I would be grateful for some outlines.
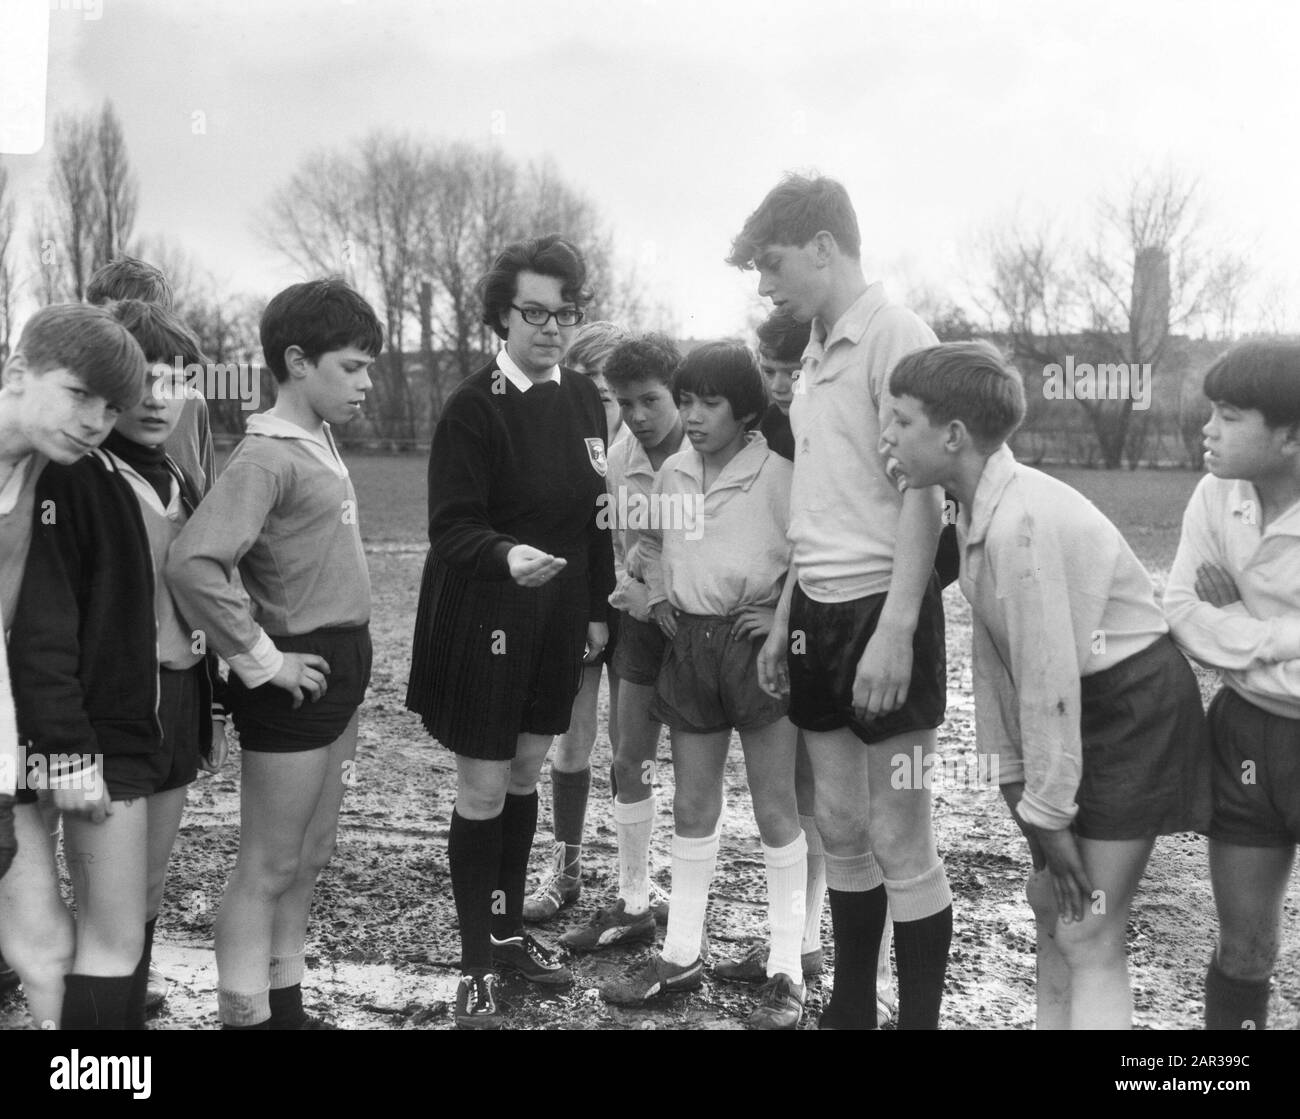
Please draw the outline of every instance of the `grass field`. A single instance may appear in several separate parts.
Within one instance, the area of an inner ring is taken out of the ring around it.
[[[1070,467],[1054,467],[1046,471],[1083,493],[1118,526],[1140,559],[1155,572],[1167,571],[1174,557],[1184,508],[1201,475],[1183,470],[1104,471]],[[347,456],[358,498],[363,535],[369,543],[412,543],[426,540],[427,455],[396,456],[352,453]]]

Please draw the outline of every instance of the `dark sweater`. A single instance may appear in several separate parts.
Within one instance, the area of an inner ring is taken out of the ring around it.
[[[157,714],[158,678],[153,559],[137,495],[102,450],[68,466],[49,464],[37,484],[32,541],[11,635],[9,656],[20,735],[31,740],[35,752],[118,755],[154,753],[163,747]],[[198,732],[205,752],[210,743],[211,723],[204,717]],[[188,481],[180,479],[187,506],[192,507],[195,493]]]
[[[791,424],[787,414],[783,412],[776,403],[770,404],[760,423],[759,430],[764,436],[770,449],[791,463],[794,459],[795,445]]]
[[[614,587],[612,542],[609,530],[598,525],[599,500],[605,496],[605,417],[599,394],[589,379],[565,370],[558,385],[546,382],[521,393],[493,362],[463,381],[448,401],[433,435],[428,477],[430,542],[436,555],[465,579],[509,579],[508,552],[516,544],[530,545],[568,561],[560,578],[587,580],[592,620],[605,619],[607,597]]]

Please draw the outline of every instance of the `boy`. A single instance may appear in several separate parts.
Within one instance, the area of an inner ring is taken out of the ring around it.
[[[1206,971],[1206,1029],[1266,1028],[1270,977],[1276,959],[1283,902],[1300,830],[1300,524],[1300,343],[1270,341],[1240,344],[1214,363],[1203,382],[1213,413],[1203,429],[1209,475],[1201,479],[1185,513],[1179,546],[1166,589],[1163,606],[1175,639],[1187,654],[1222,673],[1223,683],[1208,714],[1212,753],[1213,818],[1208,830],[1210,869],[1220,927],[1218,945]]]
[[[1169,638],[1149,577],[1116,528],[1075,490],[1018,462],[1004,442],[1024,418],[1025,404],[1020,376],[988,343],[950,343],[905,356],[890,377],[891,419],[881,438],[897,462],[902,488],[943,486],[960,501],[961,587],[972,607],[977,738],[982,752],[996,756],[1002,791],[1030,845],[1036,872],[1027,890],[1038,924],[1038,1028],[1131,1028],[1132,1010],[1124,936],[1130,905],[1156,836],[1204,827],[1208,810],[1208,759],[1198,689],[1190,668]]]
[[[890,760],[899,752],[933,751],[946,706],[942,599],[932,571],[941,524],[941,493],[920,488],[901,496],[889,478],[877,444],[888,415],[887,376],[901,355],[936,341],[919,317],[886,301],[881,283],[868,283],[862,268],[857,218],[844,188],[830,179],[789,176],[770,192],[736,239],[728,262],[760,271],[759,291],[781,311],[813,327],[789,413],[796,446],[791,503],[792,568],[758,667],[768,693],[782,695],[788,679],[791,721],[805,733],[815,779],[816,817],[824,848],[835,943],[835,988],[821,1028],[877,1028],[876,963],[887,909],[894,918],[901,1028],[937,1028],[952,923],[951,896],[931,830],[929,790],[893,788]]]
[[[590,784],[590,757],[596,740],[598,695],[602,669],[608,670],[610,704],[609,737],[611,743],[617,740],[618,679],[611,666],[617,631],[616,612],[611,610],[610,638],[597,663],[584,666],[582,687],[574,701],[569,730],[557,737],[551,770],[554,847],[550,870],[535,892],[523,901],[523,921],[543,924],[580,897],[584,828]],[[630,438],[621,420],[621,411],[602,372],[612,351],[630,336],[611,322],[599,321],[582,325],[564,361],[564,366],[588,378],[598,389],[606,418],[606,446],[612,449],[618,440]]]
[[[650,895],[649,852],[656,812],[653,773],[661,726],[649,713],[666,641],[651,617],[641,547],[649,523],[650,495],[661,467],[682,446],[683,428],[671,389],[672,377],[681,357],[674,344],[665,336],[649,334],[620,343],[608,357],[604,372],[633,438],[612,446],[608,458],[608,485],[611,502],[617,584],[609,602],[619,610],[618,639],[612,667],[620,682],[617,703],[617,735],[614,744],[615,799],[613,809],[619,856],[619,892],[613,905],[599,909],[588,924],[567,931],[559,941],[570,949],[591,951],[620,944],[654,941],[656,916]]]
[[[766,695],[758,685],[755,660],[788,569],[789,463],[769,450],[756,428],[765,404],[764,382],[749,351],[737,343],[717,342],[694,349],[674,374],[673,391],[691,446],[666,460],[654,490],[658,517],[641,544],[652,613],[670,643],[655,688],[651,714],[670,727],[675,780],[672,903],[663,950],[601,988],[604,999],[634,1006],[660,994],[697,988],[702,978],[702,940],[708,896],[719,849],[724,770],[732,729],[739,731],[767,870],[770,949],[765,965],[766,981],[748,1024],[757,1029],[795,1029],[802,1016],[804,989],[800,967],[807,847],[799,822],[794,788],[795,730],[785,715],[785,702]]]
[[[81,789],[54,788],[77,905],[77,937],[72,972],[65,977],[63,1028],[143,1029],[152,936],[167,864],[183,809],[185,790],[214,741],[208,714],[215,675],[162,583],[162,568],[171,543],[198,496],[161,447],[180,414],[184,397],[171,390],[171,353],[197,354],[197,342],[178,320],[160,308],[137,301],[119,301],[110,310],[155,362],[149,390],[138,405],[122,413],[100,449],[71,466],[50,465],[36,487],[37,508],[53,511],[36,525],[10,646],[20,722],[36,753],[50,758],[50,770],[67,769],[66,757],[80,760]]]
[[[135,405],[144,391],[145,359],[133,337],[104,310],[73,304],[44,307],[28,320],[15,351],[4,367],[0,398],[0,617],[7,632],[16,610],[33,528],[36,484],[48,460],[69,465],[96,448],[109,433],[118,414]],[[66,975],[73,957],[73,924],[60,896],[52,842],[39,814],[35,790],[18,788],[13,813],[17,853],[9,872],[0,885],[0,951],[21,976],[30,1012],[35,1022],[59,1025]]]
[[[303,1012],[301,985],[307,920],[314,884],[335,846],[338,813],[357,744],[357,714],[370,674],[370,588],[352,484],[329,430],[360,415],[372,365],[383,341],[375,313],[355,291],[337,279],[291,285],[270,301],[259,325],[263,352],[279,388],[271,411],[250,418],[245,439],[173,547],[166,575],[182,612],[232,669],[227,696],[242,748],[241,837],[239,854],[216,921],[219,1016],[224,1029],[317,1029],[324,1024]]]
[[[171,311],[174,301],[172,288],[165,275],[156,267],[134,257],[122,256],[101,266],[90,278],[86,291],[86,302],[99,306],[118,300],[139,300]],[[215,455],[206,400],[198,393],[186,393],[182,414],[167,442],[166,451],[189,479],[196,483],[200,497],[210,489],[216,476]]]
[[[770,402],[758,427],[770,449],[792,463],[794,458],[794,440],[788,415],[804,352],[810,339],[810,326],[778,312],[769,316],[757,329],[759,365]],[[799,733],[796,756],[796,790],[800,820],[808,845],[806,916],[802,945],[802,968],[805,978],[821,974],[822,968],[821,926],[826,890],[825,867],[821,838],[816,828],[813,772],[803,735]],[[877,962],[877,1016],[880,1026],[891,1020],[895,1010],[890,963],[891,922],[886,918]],[[731,981],[760,982],[766,977],[767,947],[757,944],[741,958],[716,965],[714,976]]]

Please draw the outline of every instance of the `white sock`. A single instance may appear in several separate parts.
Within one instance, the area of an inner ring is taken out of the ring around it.
[[[700,956],[710,885],[714,873],[720,844],[720,831],[716,831],[709,837],[691,838],[674,835],[672,843],[672,899],[662,955],[667,962],[679,966],[692,965]]]
[[[804,894],[806,890],[808,848],[805,836],[802,832],[789,844],[778,849],[762,844],[767,879],[770,946],[767,967],[768,978],[784,973],[797,984],[803,983],[800,955],[801,934],[806,918]]]
[[[649,908],[649,853],[656,807],[656,795],[651,791],[650,796],[644,800],[628,804],[616,798],[613,807],[613,816],[616,827],[620,877],[618,897],[624,901],[627,914],[641,914]]]
[[[824,854],[820,835],[817,829],[815,818],[811,816],[799,816],[800,822],[807,842],[807,854],[806,915],[801,948],[802,953],[814,952],[821,947],[821,928],[826,888]]]

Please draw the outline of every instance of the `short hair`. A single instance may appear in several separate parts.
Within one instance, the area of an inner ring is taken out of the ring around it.
[[[765,384],[754,354],[747,346],[735,341],[717,341],[704,344],[692,350],[684,359],[675,373],[672,386],[674,399],[679,406],[681,395],[686,392],[696,396],[720,396],[727,399],[737,420],[747,416],[746,428],[752,430],[758,426],[767,407],[768,399]]]
[[[94,305],[101,305],[116,300],[133,299],[155,304],[170,309],[174,303],[173,290],[163,271],[148,263],[132,256],[121,256],[103,265],[92,274],[86,290],[86,301]]]
[[[584,258],[575,245],[556,233],[540,237],[523,240],[510,244],[498,255],[491,268],[479,281],[477,289],[482,306],[481,322],[491,328],[501,338],[506,338],[507,330],[502,324],[502,317],[516,297],[518,276],[521,272],[529,271],[561,280],[561,296],[580,307],[592,299],[592,292],[587,287],[587,268]]]
[[[811,329],[811,322],[802,323],[785,313],[777,311],[761,324],[756,331],[761,355],[775,361],[786,363],[800,361],[809,341]]]
[[[279,292],[267,305],[261,317],[259,330],[264,359],[277,381],[283,384],[289,377],[284,355],[289,346],[298,346],[310,362],[316,362],[323,354],[351,346],[376,357],[382,349],[383,335],[379,321],[369,303],[342,279],[333,277],[295,284]]]
[[[589,374],[602,373],[609,356],[618,345],[631,336],[623,329],[608,321],[598,321],[582,325],[566,356],[565,365],[580,366]]]
[[[624,388],[633,381],[656,381],[671,389],[674,373],[682,359],[677,345],[665,335],[652,332],[627,338],[613,349],[606,361],[603,373],[608,384],[615,389]]]
[[[1004,442],[1018,428],[1026,413],[1026,402],[1021,374],[995,347],[984,341],[945,343],[912,352],[900,360],[890,376],[889,391],[894,397],[910,396],[920,401],[931,424],[941,425],[958,419],[966,426],[982,450],[988,450]]]
[[[152,364],[164,362],[170,364],[178,360],[183,365],[206,364],[208,360],[196,335],[179,317],[161,305],[133,299],[111,302],[105,309],[130,332],[139,344],[148,362]]]
[[[1261,412],[1266,424],[1273,428],[1300,423],[1300,342],[1288,340],[1258,340],[1239,344],[1218,358],[1206,373],[1202,391],[1210,401]]]
[[[49,305],[37,311],[25,324],[15,352],[22,355],[29,369],[38,374],[61,368],[79,377],[88,389],[122,411],[134,408],[143,397],[146,387],[146,360],[140,346],[128,330],[104,309],[86,304],[68,303]]]
[[[746,221],[741,233],[734,239],[727,263],[742,269],[751,269],[765,248],[771,244],[804,246],[822,231],[830,232],[844,255],[856,260],[860,258],[861,236],[855,212],[846,190],[838,181],[821,176],[807,177],[789,173],[777,186],[772,189]]]

